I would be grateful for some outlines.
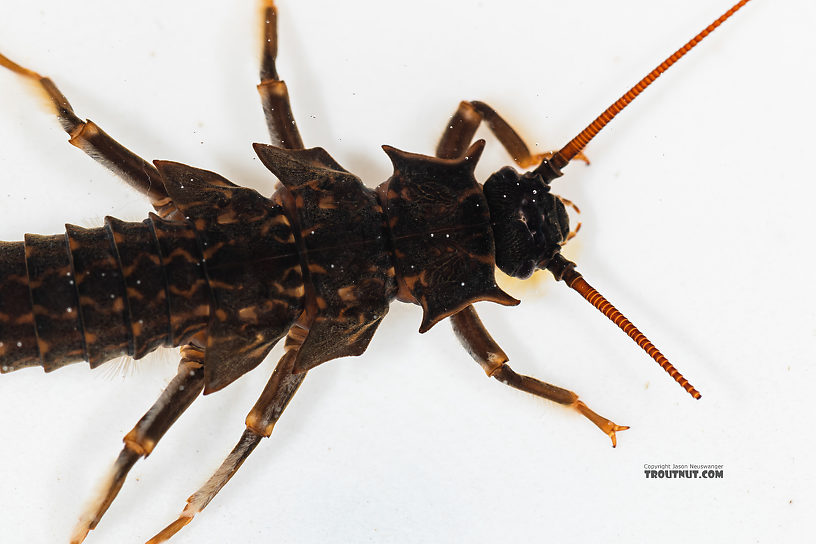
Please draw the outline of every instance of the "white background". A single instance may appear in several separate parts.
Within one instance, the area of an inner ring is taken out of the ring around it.
[[[802,541],[816,502],[812,460],[816,338],[813,199],[814,41],[811,34],[816,8],[811,1],[754,1],[654,85],[587,148],[593,166],[571,165],[555,189],[581,205],[583,230],[566,252],[590,281],[639,326],[704,395],[695,402],[628,339],[573,293],[547,276],[505,287],[525,302],[517,309],[480,304],[484,320],[518,371],[573,389],[597,412],[629,426],[613,451],[606,437],[577,414],[490,381],[457,343],[446,322],[419,336],[420,309],[396,303],[364,357],[330,362],[312,372],[278,426],[210,506],[173,543],[265,542],[571,542]],[[482,99],[500,110],[539,151],[560,147],[646,72],[728,7],[728,1],[428,1],[398,2],[280,0],[280,65],[306,145],[320,145],[372,187],[388,177],[391,167],[379,144],[432,154],[438,136],[460,99]],[[275,186],[248,144],[268,140],[256,92],[258,35],[255,2],[138,2],[4,0],[0,9],[0,51],[55,80],[82,117],[88,117],[144,157],[176,160],[209,169],[269,195]],[[137,361],[126,373],[75,365],[46,376],[37,368],[0,376],[0,541],[12,543],[66,542],[78,514],[121,447],[121,440],[175,373],[175,355]],[[71,146],[32,88],[4,70],[0,74],[0,172],[3,180],[0,239],[19,240],[25,232],[61,233],[65,222],[97,226],[105,215],[140,221],[150,209],[145,200]],[[143,542],[172,520],[233,446],[275,363],[273,358],[219,394],[197,400],[148,459],[137,464],[118,499],[87,542]],[[644,463],[713,463],[725,465],[725,479],[713,481],[646,480]],[[489,148],[477,172],[482,179],[509,160],[485,130]]]

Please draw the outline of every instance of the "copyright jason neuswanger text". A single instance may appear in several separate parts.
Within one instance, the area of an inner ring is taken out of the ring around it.
[[[722,479],[724,476],[724,465],[720,464],[643,464],[643,471],[647,479]]]

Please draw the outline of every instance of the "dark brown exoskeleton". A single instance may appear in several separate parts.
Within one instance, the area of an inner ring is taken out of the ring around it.
[[[283,336],[286,351],[245,423],[247,427],[236,447],[209,481],[190,498],[180,517],[148,542],[166,542],[210,502],[274,425],[311,368],[334,358],[363,354],[393,299],[419,304],[423,308],[422,333],[449,316],[461,343],[490,376],[513,387],[576,409],[616,442],[616,431],[627,429],[591,411],[573,392],[512,372],[507,357],[485,329],[471,304],[483,300],[511,306],[519,302],[495,285],[495,266],[510,275],[526,279],[537,269],[547,269],[590,302],[635,341],[695,399],[701,396],[643,334],[584,280],[559,250],[571,236],[566,201],[552,193],[549,185],[611,119],[664,71],[749,0],[740,1],[645,77],[557,153],[533,155],[519,136],[492,108],[479,101],[461,103],[437,147],[436,158],[384,147],[395,168],[391,178],[371,191],[320,148],[305,149],[291,113],[287,88],[276,72],[277,36],[275,6],[265,1],[265,37],[259,89],[273,145],[254,144],[258,156],[283,184],[271,198],[234,184],[215,173],[168,161],[146,162],[116,142],[91,121],[82,121],[52,81],[0,55],[1,65],[42,85],[72,143],[148,196],[157,212],[140,224],[106,218],[104,227],[89,229],[68,225],[65,233],[52,236],[26,235],[23,242],[0,242],[0,372],[41,365],[47,372],[84,359],[93,367],[124,354],[139,358],[161,346],[181,346],[180,370],[150,410],[124,438],[125,445],[100,496],[81,519],[71,542],[79,543],[96,527],[137,460],[148,455],[171,425],[199,395],[218,391],[257,366]],[[480,186],[473,174],[485,142],[471,140],[483,120],[525,173],[504,167]]]

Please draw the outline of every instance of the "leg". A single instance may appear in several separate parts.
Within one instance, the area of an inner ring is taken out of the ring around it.
[[[437,147],[436,156],[443,158],[459,158],[468,147],[480,123],[484,121],[492,132],[518,165],[523,168],[529,168],[538,165],[542,159],[551,157],[552,151],[533,155],[527,146],[515,130],[493,109],[485,103],[477,101],[462,101],[451,119]],[[581,153],[577,158],[589,164],[588,159]]]
[[[261,396],[246,419],[246,428],[238,443],[210,479],[197,491],[187,499],[187,504],[178,518],[146,543],[158,544],[166,541],[191,522],[194,516],[205,508],[206,506],[233,476],[263,438],[270,436],[275,424],[306,376],[306,373],[292,373],[297,350],[305,338],[306,331],[295,326],[287,338],[286,352],[279,362]]]
[[[107,510],[122,487],[129,471],[141,457],[147,457],[153,450],[156,444],[169,428],[200,394],[204,387],[203,352],[190,346],[182,348],[182,357],[177,375],[166,388],[156,402],[129,433],[124,438],[125,445],[104,484],[102,493],[91,503],[86,511],[81,517],[72,537],[71,544],[80,544],[91,530],[95,529],[103,515]]]
[[[262,105],[272,142],[276,146],[288,149],[300,149],[304,147],[293,116],[286,84],[279,79],[276,67],[277,45],[277,11],[273,0],[263,0],[263,34],[264,38],[260,74],[261,83],[257,87],[261,97]]]
[[[613,447],[616,446],[616,432],[628,429],[628,426],[619,426],[589,409],[574,392],[529,377],[516,374],[506,363],[508,358],[501,348],[497,345],[483,325],[472,306],[467,307],[451,317],[453,329],[463,346],[484,369],[488,376],[496,379],[505,384],[525,392],[571,407],[590,420],[611,438]]]
[[[618,426],[593,412],[572,392],[529,377],[516,374],[505,362],[509,359],[483,326],[472,304],[451,317],[453,329],[467,351],[484,367],[487,374],[512,387],[574,408],[589,419],[610,436],[614,447],[616,443],[615,432],[629,427]],[[469,146],[482,119],[521,168],[535,165],[547,154],[533,155],[516,131],[491,108],[482,102],[463,102],[450,120],[437,147],[436,156],[443,158],[456,158],[461,156]],[[578,208],[570,202],[565,202],[579,212]],[[576,234],[580,225],[569,236]]]
[[[161,177],[155,167],[117,142],[90,120],[83,121],[76,115],[67,99],[50,79],[17,64],[0,53],[0,65],[20,75],[38,83],[55,109],[57,117],[63,128],[70,136],[69,142],[112,171],[130,185],[150,198],[152,204],[161,216],[167,217],[177,211],[175,207],[165,191]]]

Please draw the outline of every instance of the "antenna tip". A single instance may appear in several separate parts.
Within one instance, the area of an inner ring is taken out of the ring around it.
[[[661,365],[675,380],[679,384],[695,399],[700,399],[701,395],[691,383],[687,380],[671,365],[666,360],[667,366]]]

